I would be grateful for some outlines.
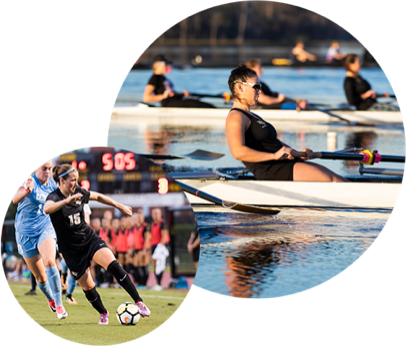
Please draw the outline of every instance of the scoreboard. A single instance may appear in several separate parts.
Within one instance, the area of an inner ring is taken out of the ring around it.
[[[79,151],[70,152],[59,156],[57,164],[69,163],[79,172],[79,185],[84,188],[106,194],[139,193],[156,193],[163,194],[181,191],[180,187],[174,181],[161,167],[146,159],[129,151],[119,150],[111,148],[91,148],[89,152]]]

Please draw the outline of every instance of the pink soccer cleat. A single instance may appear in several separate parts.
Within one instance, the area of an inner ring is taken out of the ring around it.
[[[109,313],[107,312],[108,313],[104,313],[100,314],[100,319],[98,323],[100,325],[108,325],[109,323],[108,319],[109,317]]]
[[[140,311],[140,315],[143,317],[148,317],[151,313],[151,312],[145,304],[144,302],[140,301],[136,303]]]

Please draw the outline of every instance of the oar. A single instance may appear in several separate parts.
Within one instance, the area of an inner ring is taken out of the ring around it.
[[[351,121],[333,113],[327,110],[323,110],[308,104],[306,104],[306,109],[313,110],[315,110],[326,114],[330,116],[338,119],[345,122],[349,125],[364,125],[364,124]],[[291,102],[298,103],[297,101],[289,98],[285,97],[285,100]]]
[[[220,206],[226,208],[249,213],[269,214],[273,215],[278,214],[280,210],[243,204],[222,200],[205,192],[199,190],[195,188],[180,182],[176,181],[177,183],[184,191]]]
[[[182,155],[162,155],[156,154],[158,155],[152,154],[137,154],[139,155],[149,159],[162,160],[186,159],[203,160],[215,160],[220,158],[224,156],[224,154],[217,153],[201,150],[196,150],[193,152],[188,154]]]
[[[190,93],[189,96],[200,97],[216,98],[220,98],[224,99],[225,103],[227,103],[232,99],[232,95],[226,92],[219,94],[206,94],[194,93]]]
[[[405,156],[385,155],[381,155],[376,152],[372,152],[368,150],[365,150],[360,153],[351,153],[329,152],[313,152],[313,158],[325,159],[342,160],[346,160],[359,161],[364,164],[371,164],[381,162],[395,162],[400,163],[405,162]],[[294,151],[291,156],[298,157],[305,157],[307,156],[305,152],[300,152]]]
[[[395,98],[396,100],[396,95],[392,94],[387,96],[384,94],[376,94],[376,97],[379,98]]]

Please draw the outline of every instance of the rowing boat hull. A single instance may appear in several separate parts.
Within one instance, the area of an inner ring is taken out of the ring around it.
[[[211,180],[179,179],[183,183],[215,196],[221,199],[244,204],[250,204],[260,206],[265,206],[280,207],[284,206],[293,207],[320,207],[343,208],[366,208],[389,209],[393,208],[396,202],[401,187],[401,183],[342,183],[320,182],[297,182],[275,181],[259,181]],[[185,194],[192,205],[206,205],[211,203],[190,194]]]
[[[229,109],[220,108],[214,109],[178,108],[150,107],[142,105],[131,107],[114,107],[112,114],[113,117],[129,117],[147,119],[152,122],[159,122],[163,124],[177,125],[192,124],[209,124],[213,121],[224,121],[228,113]],[[339,120],[319,111],[309,111],[283,110],[255,110],[255,112],[265,120],[271,122],[277,121],[304,122],[317,122],[321,123],[338,122]],[[368,124],[393,123],[400,124],[403,120],[400,112],[380,112],[358,111],[334,111],[333,113],[351,121]]]

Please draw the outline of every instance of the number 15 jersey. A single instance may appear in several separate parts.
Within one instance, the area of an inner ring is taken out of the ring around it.
[[[80,193],[83,195],[80,199],[73,203],[69,203],[50,215],[52,223],[57,235],[59,251],[64,255],[73,254],[87,246],[90,239],[94,232],[88,225],[85,220],[84,206],[89,202],[90,192],[79,187],[78,186],[73,194]],[[53,192],[49,194],[47,200],[58,202],[67,199],[58,188]]]
[[[53,180],[48,180],[47,184],[43,185],[37,178],[34,173],[32,176],[34,186],[32,192],[27,195],[18,205],[15,221],[15,227],[17,231],[30,237],[37,237],[46,229],[51,226],[51,221],[48,215],[44,214],[43,207],[48,195],[58,187]]]

